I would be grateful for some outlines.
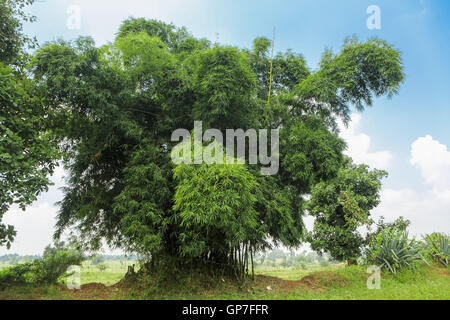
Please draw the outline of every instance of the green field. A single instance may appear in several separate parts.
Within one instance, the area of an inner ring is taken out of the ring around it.
[[[108,267],[105,271],[100,271],[97,266],[92,264],[89,262],[84,262],[81,271],[81,284],[94,283],[101,283],[110,286],[120,281],[124,276],[127,270],[128,266],[133,266],[131,265],[138,264],[134,261],[129,261],[125,263],[121,264],[120,261],[108,261],[103,263]]]
[[[392,300],[417,299],[450,300],[450,268],[422,266],[416,271],[405,270],[395,276],[391,274],[381,273],[381,289],[368,289],[366,283],[369,275],[364,267],[360,266],[345,267],[341,265],[332,265],[327,267],[309,266],[306,270],[289,268],[256,268],[256,280],[238,284],[223,279],[213,288],[199,287],[197,278],[181,283],[168,283],[164,288],[156,287],[150,278],[145,286],[120,287],[115,284],[122,279],[126,272],[127,267],[135,262],[121,263],[117,261],[106,261],[107,269],[101,273],[96,266],[85,263],[82,268],[81,277],[81,290],[69,290],[63,285],[36,288],[26,287],[14,287],[0,292],[0,299],[179,299],[278,299],[301,300],[321,299],[325,300],[394,299]]]
[[[100,283],[109,286],[113,285],[120,281],[124,276],[127,270],[128,266],[137,265],[137,262],[133,261],[121,261],[116,260],[112,261],[107,261],[103,263],[108,267],[105,271],[100,271],[97,265],[93,264],[89,261],[84,262],[81,268],[81,277],[80,279],[81,285],[91,283]],[[0,263],[0,270],[12,266],[8,263]]]

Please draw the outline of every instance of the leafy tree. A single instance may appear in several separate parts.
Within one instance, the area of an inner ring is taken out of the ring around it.
[[[80,265],[85,258],[82,252],[71,245],[65,245],[64,242],[58,242],[53,246],[47,246],[44,251],[42,258],[37,258],[32,261],[19,264],[15,263],[15,266],[4,269],[0,271],[0,288],[2,288],[14,285],[31,285],[56,284],[61,277],[68,276],[67,271],[70,266],[75,265]]]
[[[24,6],[32,4],[34,0],[21,0],[17,1],[4,0],[0,2],[0,129],[0,222],[3,216],[12,204],[17,204],[23,209],[34,201],[39,193],[45,190],[50,183],[48,177],[53,171],[57,154],[54,141],[50,132],[52,114],[42,100],[41,95],[32,79],[27,78],[25,69],[27,56],[24,52],[24,44],[32,44],[32,40],[21,33],[23,21],[32,21],[33,17],[26,15],[23,10]],[[9,248],[16,234],[15,228],[0,223],[0,245],[5,245]]]
[[[196,40],[191,36],[185,27],[179,28],[172,24],[167,24],[161,21],[155,20],[147,20],[144,18],[131,18],[124,21],[119,30],[118,37],[122,39],[131,34],[136,34],[143,33],[147,34],[151,37],[159,38],[167,47],[171,51],[175,53],[180,53],[186,50],[188,50],[196,46],[192,43],[197,41],[202,43],[206,40]],[[210,44],[205,41],[206,46]]]
[[[100,272],[103,272],[107,270],[108,268],[108,266],[106,264],[102,263],[101,263],[97,265],[97,269],[98,268]]]
[[[232,128],[247,128],[256,126],[255,103],[253,97],[255,89],[255,77],[252,71],[246,56],[236,48],[230,47],[221,47],[217,46],[209,50],[198,53],[194,58],[195,68],[193,82],[193,88],[197,97],[192,109],[194,119],[201,119],[208,128],[216,128],[225,132],[225,129]]]
[[[57,282],[60,277],[67,276],[67,271],[70,266],[75,265],[81,265],[86,258],[83,251],[82,251],[77,243],[73,241],[67,244],[62,241],[56,241],[54,246],[46,246],[41,260],[34,261],[42,267],[43,271],[39,276],[41,282],[51,284]]]
[[[318,72],[310,71],[301,55],[291,52],[277,54],[274,63],[273,99],[267,104],[268,51],[270,42],[262,38],[255,40],[252,50],[211,44],[203,39],[196,39],[184,29],[153,20],[129,19],[123,23],[114,42],[97,49],[91,38],[52,42],[39,49],[33,59],[33,71],[40,90],[46,93],[46,104],[54,113],[65,115],[60,125],[61,144],[69,177],[58,217],[56,237],[72,226],[84,244],[92,249],[98,248],[104,238],[108,244],[142,255],[156,269],[170,262],[171,268],[207,265],[244,274],[254,252],[276,243],[295,248],[305,240],[303,220],[306,204],[305,196],[339,180],[347,168],[342,154],[346,144],[338,136],[335,125],[337,117],[348,121],[352,105],[360,109],[372,103],[372,96],[395,94],[403,79],[400,53],[384,41],[375,39],[362,43],[354,39],[347,41],[339,53],[326,52]],[[175,165],[169,158],[175,143],[171,141],[171,133],[178,128],[193,129],[194,120],[203,120],[203,129],[280,129],[280,167],[277,176],[260,175],[260,165]]]
[[[400,232],[407,232],[408,227],[410,226],[411,222],[410,220],[406,219],[402,216],[398,217],[395,221],[390,222],[386,222],[384,216],[381,216],[375,224],[373,232],[373,225],[368,225],[368,231],[366,237],[366,242],[369,243],[373,242],[375,238],[386,230],[396,230]]]
[[[300,54],[295,53],[289,50],[284,53],[279,53],[274,57],[272,62],[273,66],[273,74],[272,85],[273,91],[282,92],[291,92],[295,86],[308,77],[311,73],[306,64],[304,57]],[[270,59],[269,52],[271,45],[271,41],[265,37],[255,38],[253,45],[253,50],[247,50],[246,52],[253,71],[257,75],[258,83],[258,89],[257,93],[259,98],[263,100],[267,100],[269,85],[269,81]]]
[[[22,63],[24,58],[27,56],[24,50],[26,46],[33,48],[35,44],[35,39],[30,38],[22,32],[23,26],[23,22],[33,22],[36,18],[25,13],[24,9],[25,7],[33,4],[36,0],[0,0],[0,21],[2,22],[0,25],[0,63],[17,65]]]
[[[384,171],[375,169],[370,171],[367,165],[354,165],[348,157],[346,163],[339,171],[337,177],[330,181],[318,183],[313,189],[308,206],[309,214],[315,217],[313,230],[309,235],[312,249],[321,252],[328,252],[334,259],[351,263],[355,263],[367,241],[357,229],[362,226],[368,226],[373,222],[369,212],[379,204],[379,192],[381,188],[381,179],[388,174]]]
[[[411,222],[410,220],[406,219],[402,216],[398,217],[395,221],[391,222],[385,222],[385,217],[381,216],[376,224],[376,229],[374,232],[375,235],[386,229],[396,229],[400,231],[407,231],[408,227],[410,226]]]

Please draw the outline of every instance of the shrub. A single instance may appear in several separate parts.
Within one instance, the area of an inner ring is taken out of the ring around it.
[[[41,262],[36,259],[34,261],[16,265],[8,268],[6,268],[0,271],[0,287],[3,287],[13,285],[21,285],[38,283],[42,282],[43,275],[45,271]]]
[[[307,268],[307,266],[305,262],[301,261],[297,261],[294,263],[294,267],[297,269],[299,269],[306,270]]]
[[[51,256],[44,259],[40,261],[45,271],[42,278],[43,283],[51,284],[56,283],[59,278],[66,275],[67,269],[72,265],[81,265],[82,261],[85,259],[80,251],[73,249],[65,249],[57,251]]]
[[[100,264],[98,264],[97,267],[101,273],[102,272],[103,272],[108,268],[106,264],[102,263]]]
[[[407,232],[395,228],[382,230],[372,241],[366,253],[366,263],[379,265],[382,268],[394,274],[399,270],[403,268],[415,268],[417,262],[421,260],[426,262],[422,255],[423,247],[421,243],[409,238]]]
[[[449,263],[450,259],[450,237],[443,233],[435,233],[437,232],[424,236],[425,244],[425,253],[427,258],[432,261],[440,263],[447,267]]]
[[[54,284],[63,276],[67,276],[66,272],[70,265],[80,265],[85,258],[80,251],[75,249],[61,248],[49,250],[46,249],[43,259],[36,259],[32,261],[7,268],[0,271],[0,287],[5,287],[13,285],[31,285]]]

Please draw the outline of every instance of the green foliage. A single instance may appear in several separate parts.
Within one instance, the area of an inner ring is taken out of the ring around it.
[[[218,47],[202,52],[195,56],[195,68],[193,82],[193,88],[195,92],[195,102],[192,110],[194,119],[202,119],[204,125],[210,128],[216,128],[223,131],[230,128],[244,128],[255,127],[255,110],[253,97],[255,86],[255,77],[250,67],[247,57],[236,48],[230,47]]]
[[[130,35],[142,33],[146,33],[151,37],[158,37],[164,44],[168,46],[171,51],[178,52],[192,48],[194,38],[189,33],[184,27],[178,28],[172,24],[167,24],[161,21],[155,20],[147,20],[144,18],[130,18],[125,20],[120,27],[117,39],[124,38]]]
[[[289,92],[299,83],[310,75],[310,71],[307,67],[306,62],[303,55],[288,50],[286,53],[279,53],[275,55],[272,62],[273,68],[272,89],[272,93]],[[267,98],[269,89],[270,57],[271,41],[263,36],[254,40],[252,50],[246,52],[253,71],[257,77],[258,85],[257,94],[259,99],[267,101]]]
[[[6,268],[0,271],[0,287],[3,288],[9,286],[15,285],[36,284],[40,284],[44,274],[45,274],[42,263],[38,260],[34,260],[33,262],[29,262],[17,265],[12,267]]]
[[[391,222],[385,222],[383,217],[382,215],[377,223],[377,229],[375,230],[375,234],[377,234],[386,229],[395,229],[401,231],[406,231],[409,226],[410,226],[411,222],[410,220],[406,219],[402,216],[398,217],[395,221]]]
[[[24,8],[33,4],[36,0],[0,0],[0,22],[1,20],[0,29],[0,62],[17,65],[23,63],[23,59],[26,55],[24,51],[24,46],[27,45],[32,48],[35,43],[35,39],[31,39],[22,33],[23,26],[23,22],[32,22],[36,18],[25,13]]]
[[[105,272],[107,270],[108,266],[106,264],[102,263],[101,263],[97,265],[97,269],[98,268],[100,272]]]
[[[407,219],[406,219],[402,216],[398,217],[395,221],[391,222],[385,222],[384,219],[385,219],[382,215],[376,223],[376,229],[372,232],[371,233],[372,226],[368,227],[369,231],[366,236],[366,239],[367,243],[371,242],[379,234],[385,230],[389,230],[406,231],[411,223],[411,221]]]
[[[80,265],[85,258],[80,251],[73,249],[65,249],[63,250],[59,250],[50,256],[44,257],[42,261],[40,261],[43,271],[39,281],[45,283],[49,284],[53,284],[57,282],[61,277],[67,275],[66,273],[69,267],[73,265]]]
[[[335,134],[331,133],[324,123],[318,118],[314,116],[310,116],[295,122],[290,126],[282,129],[280,133],[280,150],[285,150],[280,158],[281,164],[280,175],[285,179],[302,194],[307,194],[311,191],[311,187],[321,181],[327,181],[335,177],[343,162],[343,157],[342,153],[346,146],[345,142]]]
[[[424,238],[426,246],[425,247],[425,253],[426,257],[432,261],[437,262],[447,267],[450,261],[450,238],[447,234],[441,233],[435,233],[437,232],[426,235]]]
[[[423,256],[423,245],[419,242],[413,239],[408,239],[408,233],[405,231],[394,229],[383,229],[370,244],[366,253],[366,264],[375,264],[392,273],[395,274],[401,269],[406,268],[415,268],[418,261],[424,261],[426,262]]]
[[[69,247],[65,247],[63,243],[57,243],[55,247],[47,246],[42,259],[38,259],[1,270],[0,273],[0,287],[5,287],[15,285],[31,285],[56,284],[61,277],[69,275],[66,272],[69,267],[73,265],[80,265],[85,258],[81,252],[75,249]]]
[[[293,188],[290,186],[283,186],[276,177],[268,176],[263,177],[257,176],[259,185],[257,199],[256,209],[259,215],[259,220],[263,222],[260,225],[262,232],[270,237],[274,245],[284,245],[288,247],[294,247],[300,245],[304,239],[303,238],[304,225],[303,224],[303,210],[304,200],[299,193],[292,192]],[[260,244],[260,248],[271,247],[265,240]]]
[[[6,245],[7,248],[9,249],[17,233],[14,228],[13,226],[9,225],[7,226],[3,224],[0,224],[0,244],[1,246]]]
[[[179,217],[181,226],[183,231],[180,236],[182,256],[199,256],[215,250],[227,254],[231,248],[235,247],[242,243],[250,241],[258,226],[256,222],[258,216],[255,209],[257,181],[246,169],[244,165],[205,165],[193,166],[181,164],[174,171],[174,176],[179,182],[176,189],[174,209]]]
[[[26,79],[19,79],[11,69],[0,62],[0,142],[0,173],[3,192],[0,195],[0,217],[6,212],[11,204],[16,203],[22,208],[34,201],[39,192],[45,190],[49,182],[46,175],[51,174],[55,165],[52,161],[55,155],[55,151],[52,145],[52,138],[47,134],[43,132],[42,119],[48,115],[40,99],[33,94],[32,84]]]
[[[7,226],[1,223],[2,217],[12,204],[16,204],[23,209],[34,201],[39,193],[47,189],[49,184],[48,175],[53,172],[57,155],[54,140],[50,134],[50,123],[53,118],[51,110],[48,109],[35,86],[34,81],[26,77],[26,72],[25,68],[28,58],[25,52],[24,44],[33,45],[32,40],[22,33],[22,27],[23,21],[31,21],[35,19],[24,12],[24,6],[33,4],[34,0],[0,0],[0,139],[0,245],[9,248],[16,234],[13,226]]]
[[[346,163],[339,171],[337,177],[329,182],[324,181],[317,184],[312,191],[310,200],[308,204],[308,212],[315,218],[313,231],[308,236],[313,250],[329,252],[334,259],[341,261],[348,260],[356,261],[366,241],[357,229],[362,226],[371,225],[370,210],[377,206],[379,202],[379,192],[381,188],[381,179],[388,174],[384,171],[375,169],[370,171],[367,165],[355,165],[347,158]]]
[[[339,116],[346,119],[351,104],[361,108],[364,103],[371,104],[371,95],[394,94],[403,79],[400,53],[381,40],[371,40],[366,43],[347,41],[338,55],[327,54],[319,71],[311,73],[302,55],[290,51],[277,54],[274,59],[273,98],[267,105],[268,48],[271,42],[263,38],[256,39],[252,50],[244,50],[195,38],[185,30],[160,21],[132,18],[123,23],[114,42],[97,49],[91,38],[48,43],[38,50],[32,61],[34,77],[45,96],[46,105],[57,115],[58,132],[69,176],[58,217],[56,237],[69,227],[74,227],[86,248],[97,249],[104,239],[110,245],[137,253],[151,261],[152,267],[162,267],[172,262],[181,268],[189,264],[214,263],[226,269],[237,265],[244,270],[255,251],[274,244],[296,247],[304,241],[305,197],[319,184],[318,190],[324,189],[328,183],[336,183],[346,194],[330,197],[326,207],[341,210],[349,229],[362,224],[368,219],[368,211],[376,205],[381,171],[368,172],[363,167],[354,169],[353,179],[342,154],[346,144],[337,135],[333,125]],[[203,129],[261,129],[280,128],[280,168],[278,176],[260,176],[259,165],[173,165],[170,155],[175,143],[171,141],[171,133],[178,128],[193,129],[194,120],[203,120]],[[358,177],[364,182],[360,189],[355,183]],[[332,219],[323,221],[322,226],[334,223]],[[343,186],[348,179],[350,187]]]
[[[174,197],[174,209],[179,230],[178,240],[180,244],[180,256],[188,260],[197,259],[220,264],[225,264],[235,260],[236,264],[245,264],[248,257],[249,244],[254,246],[261,237],[256,208],[256,197],[259,186],[256,179],[247,169],[245,165],[234,164],[212,165],[205,164],[195,165],[179,164],[174,170],[174,177],[177,182],[176,191]]]
[[[404,80],[404,76],[400,52],[385,41],[375,38],[363,43],[359,42],[355,37],[345,41],[340,53],[334,55],[329,49],[324,53],[320,66],[320,70],[299,83],[293,91],[301,97],[305,106],[318,112],[333,125],[335,125],[334,119],[329,117],[334,113],[342,117],[345,121],[349,120],[350,112],[350,106],[354,105],[358,110],[363,110],[365,106],[372,106],[373,96],[386,95],[390,97],[398,92],[399,86]],[[323,103],[328,105],[328,112],[323,109]]]

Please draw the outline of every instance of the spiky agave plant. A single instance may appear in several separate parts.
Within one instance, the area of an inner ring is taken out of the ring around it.
[[[408,232],[395,229],[387,229],[380,232],[368,248],[367,257],[368,262],[376,264],[394,274],[396,274],[401,268],[415,268],[416,262],[420,260],[427,262],[422,255],[423,247],[421,243],[413,239],[408,239]]]
[[[447,267],[449,265],[450,257],[450,239],[449,235],[443,233],[439,233],[435,232],[425,236],[424,238],[426,246],[426,255],[429,259],[433,261],[438,262]]]

